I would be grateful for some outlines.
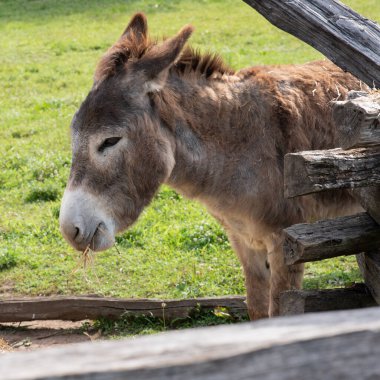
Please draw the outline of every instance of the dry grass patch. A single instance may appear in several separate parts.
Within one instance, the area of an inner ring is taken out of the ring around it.
[[[0,353],[4,353],[13,351],[12,345],[11,347],[3,338],[0,338]]]

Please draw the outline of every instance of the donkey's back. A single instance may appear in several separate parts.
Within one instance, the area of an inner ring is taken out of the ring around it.
[[[262,227],[256,228],[246,227],[261,237],[268,231],[268,235],[291,224],[338,213],[347,213],[353,202],[348,192],[343,191],[302,197],[292,200],[285,200],[283,190],[284,156],[288,153],[308,150],[329,149],[337,146],[337,131],[332,117],[331,102],[345,97],[349,90],[361,88],[361,83],[351,75],[344,72],[328,60],[300,65],[261,66],[244,69],[234,74],[238,78],[233,99],[235,106],[230,108],[230,114],[225,118],[221,116],[215,123],[229,124],[230,133],[222,137],[229,143],[223,147],[228,157],[223,171],[227,174],[220,183],[219,201],[205,199],[212,212],[228,226],[232,223],[227,220],[233,214],[233,220],[243,218]]]
[[[297,65],[260,66],[241,70],[238,75],[246,80],[248,85],[251,86],[251,92],[262,99],[260,106],[265,107],[266,113],[265,122],[270,124],[270,128],[276,128],[276,144],[286,153],[292,152],[296,150],[324,149],[336,146],[336,129],[332,119],[331,102],[344,99],[350,89],[357,89],[361,88],[361,82],[332,63],[326,60]]]

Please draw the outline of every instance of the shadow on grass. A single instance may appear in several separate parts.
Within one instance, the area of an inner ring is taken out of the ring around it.
[[[170,1],[162,0],[83,0],[4,0],[0,2],[0,21],[5,22],[18,21],[35,22],[39,23],[54,18],[59,18],[76,14],[82,14],[88,17],[103,17],[107,14],[125,13],[127,16],[139,10],[149,14],[156,13],[163,13],[176,10],[184,0],[172,0]]]
[[[189,317],[170,321],[166,321],[160,318],[154,317],[147,315],[136,316],[132,315],[126,315],[117,320],[111,320],[104,318],[95,321],[93,325],[83,325],[84,329],[89,328],[102,331],[103,335],[116,337],[140,335],[146,335],[171,330],[175,330],[199,327],[213,326],[220,325],[244,322],[248,321],[248,316],[239,316],[230,314],[226,311],[221,313],[216,310],[201,310],[193,311]]]

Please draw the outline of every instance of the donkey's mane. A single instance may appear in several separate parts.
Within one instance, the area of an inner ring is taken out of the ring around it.
[[[187,73],[191,73],[195,74],[199,77],[204,77],[208,78],[213,76],[215,74],[234,74],[235,71],[227,65],[224,62],[221,56],[216,53],[212,53],[208,52],[203,54],[198,50],[193,49],[193,48],[189,46],[185,48],[180,57],[174,65],[173,69],[182,74],[186,75]]]
[[[142,57],[147,51],[158,44],[157,40],[152,41],[141,35],[134,34],[128,36],[128,39],[120,39],[116,44],[111,47],[98,63],[95,73],[95,82],[100,82],[109,77],[113,76],[122,71],[128,61],[135,61]],[[181,75],[195,74],[196,77],[203,77],[208,78],[213,77],[217,74],[233,74],[235,71],[225,64],[221,56],[215,53],[203,53],[187,45],[179,58],[171,69]]]

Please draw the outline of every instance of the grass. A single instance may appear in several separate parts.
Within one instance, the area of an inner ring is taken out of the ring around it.
[[[117,320],[111,320],[102,318],[92,323],[85,322],[82,326],[83,330],[92,332],[100,330],[103,336],[107,336],[111,338],[118,339],[124,337],[133,337],[137,335],[148,335],[169,330],[176,330],[190,328],[219,325],[224,324],[230,324],[245,321],[249,318],[244,318],[232,315],[222,310],[216,309],[214,310],[195,310],[189,317],[181,319],[175,319],[171,321],[165,321],[164,319],[145,315],[140,316],[126,315]]]
[[[150,29],[155,36],[172,35],[185,24],[192,23],[197,29],[190,42],[201,50],[218,51],[228,64],[236,68],[257,64],[304,62],[321,58],[320,54],[293,37],[276,29],[242,2],[234,0],[175,0],[171,1],[155,0],[60,0],[0,0],[0,125],[0,291],[21,295],[76,294],[96,294],[121,297],[149,297],[176,298],[238,294],[244,294],[243,279],[239,263],[232,251],[223,231],[201,206],[186,200],[165,186],[134,227],[117,238],[118,250],[112,249],[96,255],[95,266],[86,272],[78,269],[78,255],[63,240],[58,230],[59,205],[69,171],[71,156],[68,126],[75,111],[91,86],[94,68],[99,57],[118,37],[134,12],[142,10],[148,15]],[[308,264],[304,287],[320,287],[343,286],[360,278],[353,258],[340,258],[316,264]],[[345,0],[348,4],[369,18],[380,21],[380,3],[376,0]]]

